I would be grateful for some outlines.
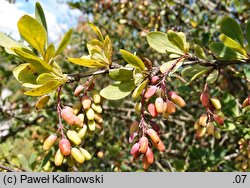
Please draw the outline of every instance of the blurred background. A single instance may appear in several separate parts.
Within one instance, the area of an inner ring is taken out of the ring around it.
[[[201,1],[193,0],[106,0],[95,1],[87,0],[77,1],[57,0],[53,1],[41,0],[47,21],[50,41],[58,44],[64,33],[70,28],[74,28],[74,34],[68,47],[56,61],[62,67],[65,74],[82,72],[87,70],[66,61],[66,57],[79,57],[87,54],[86,43],[95,36],[88,26],[87,21],[91,21],[99,27],[104,35],[109,34],[114,47],[113,60],[121,64],[125,64],[119,53],[119,49],[125,49],[131,52],[135,52],[141,57],[147,57],[157,66],[169,60],[167,55],[158,53],[149,47],[146,40],[146,34],[150,31],[156,30],[165,32],[169,29],[184,32],[191,45],[198,44],[207,49],[210,42],[218,40],[219,32],[219,23],[223,16],[230,16],[236,19],[242,24],[243,28],[250,17],[250,4],[248,0],[205,0]],[[46,155],[42,148],[42,143],[48,136],[56,131],[58,121],[55,106],[55,95],[46,109],[41,111],[36,111],[34,107],[37,98],[23,95],[23,89],[13,76],[12,71],[14,67],[21,63],[21,60],[7,54],[4,50],[0,48],[0,171],[4,170],[1,166],[10,168],[10,170],[37,171],[141,171],[142,165],[140,160],[133,162],[129,152],[132,145],[128,143],[129,127],[133,120],[138,118],[134,112],[134,104],[130,97],[119,101],[104,101],[103,106],[104,110],[104,130],[87,136],[83,145],[93,156],[92,160],[81,165],[69,166],[65,163],[62,167],[54,167],[53,156],[44,168],[40,168],[41,162]],[[243,78],[243,66],[238,66],[224,68],[217,82],[209,88],[211,93],[219,98],[222,103],[222,110],[227,118],[226,123],[222,131],[222,139],[216,140],[209,135],[201,139],[196,139],[193,127],[195,122],[204,111],[199,101],[199,97],[205,82],[205,76],[187,85],[175,77],[170,80],[168,87],[179,92],[188,105],[166,120],[160,118],[155,121],[162,127],[162,135],[166,148],[165,153],[154,152],[156,161],[148,171],[233,171],[250,170],[250,159],[245,161],[248,165],[246,169],[242,168],[242,162],[237,162],[242,153],[238,143],[243,137],[247,142],[250,138],[250,115],[241,111],[240,104],[249,94],[250,85]],[[0,31],[4,32],[17,40],[21,40],[17,30],[16,24],[20,17],[25,14],[34,15],[35,1],[31,0],[0,0]],[[63,90],[62,99],[64,104],[72,105],[76,100],[72,93],[78,83],[66,85]],[[101,76],[96,86],[98,90],[111,83],[107,77]],[[82,79],[80,83],[86,81]]]

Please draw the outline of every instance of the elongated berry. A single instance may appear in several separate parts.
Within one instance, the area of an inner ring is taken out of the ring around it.
[[[152,121],[150,121],[150,125],[151,125],[153,130],[154,130],[158,133],[160,131],[160,127],[156,122]]]
[[[93,103],[92,102],[91,108],[96,112],[100,114],[102,113],[102,107],[100,105]]]
[[[197,120],[194,125],[194,129],[196,130],[200,127],[199,122],[199,120]]]
[[[43,109],[46,105],[50,98],[50,96],[49,95],[45,95],[41,97],[41,99],[40,97],[36,103],[35,108],[36,106],[36,110],[38,110]]]
[[[129,130],[130,134],[130,135],[137,131],[138,131],[139,127],[139,122],[135,120],[135,122],[134,120],[130,126],[130,132]]]
[[[214,124],[211,122],[209,122],[207,126],[207,132],[209,135],[213,135],[214,133]]]
[[[74,96],[76,96],[76,97],[80,95],[84,88],[84,86],[83,85],[79,85],[79,87],[78,85],[74,91]]]
[[[103,124],[102,124],[95,122],[95,127],[97,130],[102,131],[103,129]]]
[[[140,102],[136,102],[134,107],[135,111],[138,115],[142,112],[141,111],[142,106]]]
[[[86,149],[80,148],[80,150],[84,157],[87,162],[89,160],[93,157],[91,155]]]
[[[200,100],[202,104],[202,106],[207,107],[209,103],[209,94],[207,92],[203,92],[200,96]]]
[[[92,93],[93,102],[96,104],[99,104],[101,101],[101,97],[98,91],[97,90],[93,90]]]
[[[70,143],[68,139],[61,139],[61,141],[59,143],[59,147],[62,154],[66,156],[70,154],[71,147]]]
[[[56,166],[61,166],[64,158],[63,154],[60,152],[60,149],[58,149],[55,156],[54,162]]]
[[[160,78],[158,77],[160,76],[155,76],[151,77],[151,84],[153,85],[157,84]]]
[[[216,123],[220,124],[218,125],[223,125],[224,123],[224,118],[219,116],[215,114],[214,116],[213,114],[213,117]]]
[[[82,103],[83,109],[86,110],[90,108],[91,106],[91,102],[92,104],[90,97],[86,96],[83,96],[81,101]]]
[[[184,107],[186,104],[186,103],[182,97],[181,97],[176,93],[171,91],[171,92],[168,93],[171,99],[174,103],[180,107]]]
[[[250,105],[250,96],[248,97],[243,101],[242,108],[244,108]]]
[[[82,108],[82,103],[79,101],[78,101],[74,103],[73,108],[73,114],[77,115],[80,111]]]
[[[72,148],[71,150],[71,154],[72,156],[77,162],[82,164],[85,160],[84,156],[80,150],[76,148]]]
[[[148,104],[148,111],[150,115],[154,118],[157,117],[158,113],[154,104],[153,103],[149,103],[151,104]]]
[[[78,116],[74,116],[74,125],[76,125],[76,126],[81,128],[82,126],[83,128],[83,122]]]
[[[71,112],[69,108],[64,108],[63,110],[62,108],[61,115],[62,119],[66,121],[69,125],[74,125],[75,121],[74,120],[75,115]]]
[[[156,111],[159,113],[163,113],[163,104],[164,102],[162,98],[161,97],[157,97],[159,98],[156,98],[155,103]]]
[[[208,119],[207,114],[202,114],[199,119],[199,125],[204,126],[206,126],[207,120]]]
[[[138,152],[139,152],[140,144],[139,143],[135,143],[132,147],[130,153],[132,155],[133,155]]]
[[[44,141],[43,146],[43,150],[47,151],[48,150],[52,147],[55,142],[57,138],[57,136],[53,134],[54,135],[51,135]]]
[[[92,108],[89,108],[86,112],[86,116],[88,120],[94,120],[94,119],[95,115],[94,117],[95,114]]]
[[[199,138],[203,137],[206,133],[206,127],[199,127],[196,131],[196,137]]]
[[[148,128],[147,133],[151,139],[155,144],[158,144],[160,140],[160,139],[157,133],[152,129],[149,129]]]
[[[83,139],[85,136],[87,132],[87,126],[85,125],[84,124],[83,128],[81,128],[78,132],[78,136],[79,134],[80,139]]]
[[[154,161],[154,155],[152,150],[149,146],[148,148],[145,155],[147,160],[149,164],[152,164]]]
[[[68,130],[66,134],[67,134],[68,139],[74,143],[76,145],[77,145],[81,144],[81,140],[79,136],[76,131],[70,130]]]
[[[145,153],[147,151],[148,147],[148,139],[144,136],[142,137],[141,137],[139,142],[140,146],[139,150],[141,153]]]
[[[88,127],[90,131],[95,131],[96,125],[94,120],[88,120]]]
[[[84,119],[85,117],[83,113],[81,113],[77,116],[82,123],[84,122]]]
[[[143,167],[144,170],[147,170],[148,169],[150,165],[148,161],[147,160],[146,156],[144,155],[142,159]]]
[[[100,114],[95,113],[94,118],[94,119],[97,123],[102,124],[103,123],[103,119]]]
[[[165,147],[164,143],[160,140],[158,144],[156,146],[158,150],[164,152],[165,151]]]
[[[216,139],[220,139],[221,138],[221,134],[219,130],[217,129],[216,128],[214,132],[214,136]]]
[[[220,110],[221,109],[221,105],[220,101],[216,98],[211,98],[210,100],[213,105],[214,106],[216,110]]]
[[[146,92],[144,93],[144,97],[147,99],[151,97],[156,93],[157,89],[157,87],[155,86],[149,86],[151,87],[147,88]]]
[[[167,113],[172,114],[176,112],[176,108],[175,104],[171,101],[167,101]]]

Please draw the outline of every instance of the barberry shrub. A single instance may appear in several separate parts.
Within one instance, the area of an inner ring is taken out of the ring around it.
[[[49,42],[46,20],[40,4],[36,2],[36,11],[35,18],[28,15],[21,17],[17,24],[19,32],[26,43],[17,42],[0,32],[0,44],[6,52],[21,59],[22,63],[13,69],[13,75],[25,89],[24,95],[38,97],[35,110],[42,110],[50,100],[56,96],[55,104],[58,116],[58,128],[43,141],[43,150],[49,152],[42,164],[43,168],[54,152],[54,162],[55,166],[67,165],[72,166],[76,163],[81,164],[91,159],[92,155],[85,146],[85,136],[97,131],[101,134],[105,120],[102,116],[103,112],[102,104],[104,100],[120,100],[129,96],[134,105],[134,109],[138,119],[130,120],[129,135],[130,151],[133,163],[138,159],[142,161],[143,167],[146,171],[155,161],[155,153],[167,151],[162,135],[166,132],[158,122],[159,119],[175,118],[175,113],[180,110],[188,111],[187,105],[191,105],[180,91],[173,90],[171,79],[179,79],[187,85],[193,84],[198,78],[205,78],[199,94],[199,107],[204,109],[202,114],[197,114],[197,119],[192,121],[194,125],[193,132],[196,139],[211,137],[220,140],[224,131],[231,125],[231,118],[224,115],[223,106],[219,92],[209,92],[215,86],[226,68],[235,65],[245,67],[238,73],[249,86],[249,69],[250,57],[249,52],[250,38],[250,21],[246,24],[244,32],[236,20],[230,17],[224,17],[220,23],[219,38],[220,42],[212,42],[207,48],[189,41],[184,32],[179,32],[166,28],[167,32],[154,31],[148,32],[146,38],[150,47],[157,53],[168,56],[165,62],[158,66],[154,65],[150,59],[124,49],[118,50],[126,65],[115,63],[112,39],[108,35],[104,36],[99,28],[91,22],[87,23],[96,37],[90,40],[86,45],[89,54],[82,54],[78,57],[67,57],[67,62],[88,68],[93,71],[74,73],[68,72],[64,73],[59,65],[56,57],[62,53],[69,43],[74,29],[67,31],[58,46]],[[236,159],[236,165],[243,170],[250,169],[250,152],[249,137],[239,138],[239,155]],[[70,93],[76,97],[72,106],[62,102],[61,97],[64,86],[77,82],[77,87]],[[245,116],[239,120],[242,125],[249,126],[250,94],[241,102],[242,112]],[[96,83],[102,80],[101,75],[107,75],[112,84],[100,89],[95,88]],[[104,154],[99,152],[100,159]],[[83,77],[88,79],[82,82]]]

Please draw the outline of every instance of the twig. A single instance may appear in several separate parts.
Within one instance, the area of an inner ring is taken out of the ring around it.
[[[0,163],[0,168],[8,171],[9,172],[21,172],[23,170],[15,170],[9,167],[5,166],[1,164]]]

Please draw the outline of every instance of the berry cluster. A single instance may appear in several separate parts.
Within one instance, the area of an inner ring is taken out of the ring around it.
[[[239,155],[237,156],[235,160],[237,163],[236,162],[236,167],[241,168],[243,170],[248,170],[246,169],[250,168],[250,140],[244,139],[243,138],[238,141],[240,152],[239,150]]]
[[[130,153],[133,155],[133,159],[137,159],[142,155],[142,159],[143,167],[146,171],[154,161],[154,155],[152,149],[152,145],[160,151],[165,151],[165,147],[163,143],[160,138],[160,126],[153,121],[152,122],[152,118],[155,118],[161,114],[165,119],[176,112],[176,106],[183,107],[186,105],[185,101],[177,93],[173,91],[169,91],[166,89],[165,78],[164,74],[160,80],[160,77],[155,75],[150,78],[150,82],[144,90],[141,97],[141,101],[135,103],[135,112],[141,116],[141,121],[135,121],[131,124],[130,129],[130,143],[138,136],[138,138],[133,145]]]
[[[200,98],[201,103],[204,108],[205,106],[206,112],[207,113],[202,114],[199,119],[195,122],[194,127],[194,128],[196,131],[196,137],[199,138],[204,137],[206,133],[209,135],[213,135],[216,139],[220,139],[221,137],[221,135],[219,127],[216,125],[222,126],[224,123],[224,115],[221,111],[221,105],[220,101],[216,98],[214,97],[210,97],[208,92],[207,90],[207,86],[205,86],[205,88],[203,92],[201,93]]]
[[[60,102],[58,103],[59,123],[59,127],[58,132],[60,132],[62,137],[59,143],[59,148],[55,155],[55,165],[58,166],[62,165],[65,156],[70,156],[69,160],[73,159],[79,163],[83,163],[83,162],[91,159],[91,154],[87,150],[82,148],[81,145],[83,139],[88,131],[92,132],[97,129],[102,130],[103,128],[102,124],[103,120],[101,115],[102,111],[101,102],[101,97],[98,91],[94,90],[93,91],[94,83],[88,81],[83,84],[77,87],[74,92],[74,95],[80,99],[74,103],[72,107],[68,106],[61,107]],[[44,142],[43,149],[47,151],[53,146],[57,139],[57,135],[53,134],[48,137]],[[68,127],[65,136],[64,132],[66,128],[61,124],[61,118],[67,123]],[[91,97],[87,95],[90,90],[92,94]],[[87,89],[84,91],[85,87]]]

